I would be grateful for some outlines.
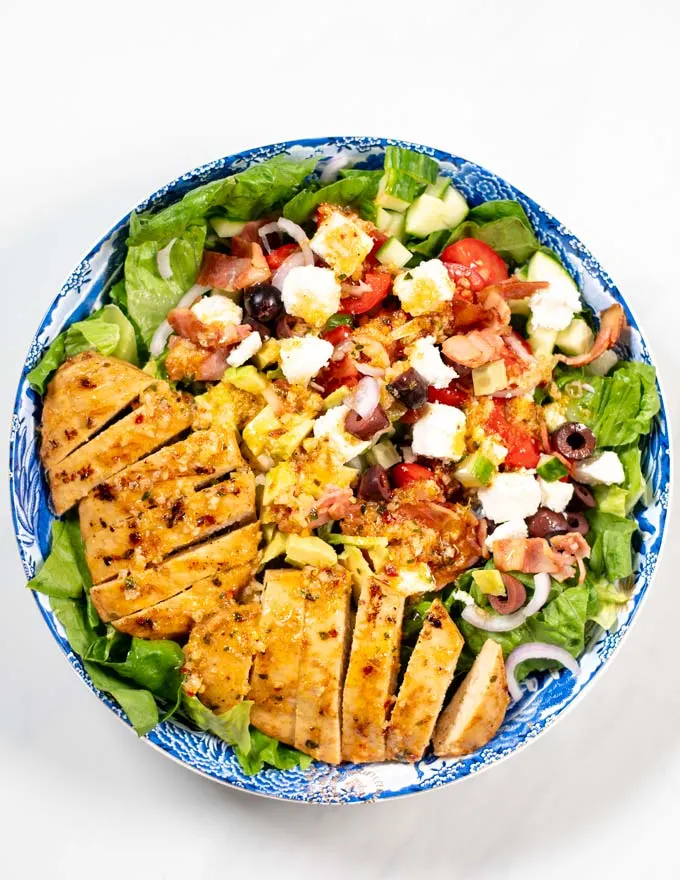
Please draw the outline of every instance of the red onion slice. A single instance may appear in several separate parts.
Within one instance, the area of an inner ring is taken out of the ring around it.
[[[164,320],[158,327],[153,336],[149,348],[149,352],[152,357],[159,357],[162,353],[169,337],[173,331],[168,321]],[[183,308],[190,307],[195,301],[199,297],[211,289],[205,286],[196,284],[191,287],[178,302],[175,308]]]
[[[347,402],[350,407],[363,419],[368,419],[378,406],[380,399],[380,388],[374,377],[366,376],[360,380],[352,396]]]
[[[327,184],[336,180],[338,176],[338,172],[349,164],[349,157],[346,155],[338,155],[329,159],[325,165],[320,175],[320,179],[321,183]]]
[[[510,333],[509,335],[504,337],[504,341],[509,348],[521,359],[528,364],[532,363],[534,359],[517,337]]]
[[[170,262],[170,253],[177,238],[173,238],[168,244],[167,246],[157,252],[157,265],[159,273],[164,280],[167,280],[172,277],[172,270]]]
[[[565,667],[576,677],[580,674],[581,669],[579,664],[566,649],[545,642],[530,642],[517,647],[508,657],[505,664],[508,683],[508,690],[513,701],[518,701],[522,695],[521,685],[516,680],[515,671],[518,665],[527,660],[553,660],[560,663]]]
[[[309,245],[309,240],[305,232],[302,227],[295,223],[282,217],[277,222],[279,230],[283,232],[293,239],[300,247],[304,258],[304,265],[314,265],[314,256]]]
[[[286,277],[290,271],[294,268],[306,265],[304,254],[300,251],[296,251],[285,259],[272,278],[271,284],[279,290],[281,290]]]
[[[489,632],[507,632],[517,628],[529,617],[538,612],[546,602],[550,592],[551,583],[549,575],[542,573],[534,575],[534,595],[527,605],[514,613],[503,615],[493,615],[475,605],[469,605],[462,612],[463,619],[479,629]]]
[[[274,221],[263,226],[258,229],[258,234],[261,240],[263,248],[268,255],[272,249],[268,240],[267,236],[271,234],[278,233],[280,230],[278,222]]]

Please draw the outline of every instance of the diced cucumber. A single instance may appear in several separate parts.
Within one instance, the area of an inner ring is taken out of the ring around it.
[[[425,190],[425,194],[441,199],[444,195],[451,182],[449,178],[441,176],[438,176],[435,182],[427,186]]]
[[[302,567],[309,565],[321,568],[331,567],[337,563],[337,555],[335,550],[320,538],[314,536],[304,537],[294,534],[289,534],[286,544],[286,561],[293,566]]]
[[[366,452],[366,458],[370,465],[379,465],[386,469],[388,469],[401,461],[401,457],[393,443],[388,440],[382,440],[372,448]]]
[[[523,281],[528,281],[528,262],[520,267],[517,268],[513,274],[513,277]]]
[[[463,221],[469,212],[468,204],[462,194],[451,185],[443,195],[442,200],[445,210],[444,216],[445,222],[445,228],[453,228]]]
[[[389,211],[384,208],[378,208],[376,215],[376,225],[378,229],[390,236],[399,239],[401,242],[405,236],[405,219],[403,214],[392,211]]]
[[[376,253],[376,257],[379,262],[384,265],[395,268],[401,268],[409,262],[413,255],[396,237],[391,237]]]
[[[536,470],[538,475],[547,482],[554,482],[559,480],[568,474],[568,469],[558,458],[551,456],[537,466]]]
[[[492,394],[507,387],[508,382],[505,364],[503,360],[499,360],[472,369],[472,376],[474,392],[476,396],[487,395]]]
[[[240,234],[245,226],[247,221],[239,220],[235,220],[219,217],[210,218],[210,224],[220,238],[227,238],[236,236]]]
[[[454,474],[457,480],[466,488],[478,488],[488,485],[497,469],[493,462],[480,452],[475,452],[465,458],[457,468]]]
[[[423,194],[416,199],[407,211],[405,229],[407,234],[419,238],[425,238],[433,232],[446,227],[444,201],[434,196]]]
[[[584,368],[587,375],[605,376],[615,365],[618,361],[618,357],[614,351],[610,349],[601,355]]]
[[[558,332],[549,328],[533,327],[530,320],[527,326],[528,336],[528,341],[531,347],[532,351],[535,355],[548,355],[552,354]]]
[[[546,281],[551,284],[563,284],[567,283],[578,291],[578,289],[573,279],[559,261],[557,257],[549,254],[543,251],[537,251],[530,259],[527,265],[527,280],[532,281]]]
[[[498,596],[506,596],[506,589],[500,571],[491,569],[489,570],[482,569],[472,571],[472,579],[482,592],[487,595]]]
[[[530,316],[531,312],[528,298],[519,299],[509,300],[508,303],[512,314],[527,316]]]
[[[413,181],[407,181],[407,185],[403,185],[391,191],[387,189],[388,185],[387,179],[384,175],[380,181],[378,191],[375,200],[377,206],[393,211],[402,212],[406,211],[413,199],[408,196],[416,197],[418,188]]]
[[[557,334],[556,341],[556,345],[561,351],[570,356],[575,356],[587,353],[591,350],[594,342],[594,335],[591,329],[585,320],[577,317],[572,320],[568,327]]]

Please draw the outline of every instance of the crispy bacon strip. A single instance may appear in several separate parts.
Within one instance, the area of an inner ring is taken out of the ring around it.
[[[314,508],[317,514],[313,519],[310,515],[310,524],[313,529],[332,521],[342,519],[353,509],[355,500],[351,488],[341,488],[334,486],[328,486]]]
[[[213,349],[232,345],[240,341],[252,332],[252,328],[248,325],[224,325],[216,323],[203,323],[190,308],[179,308],[170,312],[167,319],[173,329],[177,334],[206,349]]]
[[[563,535],[555,536],[548,541],[544,538],[509,538],[496,541],[493,546],[494,563],[499,571],[516,571],[533,574],[546,572],[560,582],[575,576],[577,566],[582,578],[585,570],[581,561],[590,554],[590,548],[581,534],[573,532]]]
[[[526,281],[516,278],[510,278],[485,287],[477,294],[480,298],[493,292],[501,296],[506,300],[524,299],[527,298],[537,291],[549,288],[549,283],[542,281]]]
[[[466,367],[473,368],[482,366],[501,357],[504,347],[504,341],[497,328],[487,328],[482,330],[474,330],[466,334],[459,334],[449,337],[442,345],[443,353],[451,360]]]
[[[271,273],[259,245],[247,241],[243,241],[235,247],[247,256],[227,255],[217,252],[205,251],[197,283],[202,285],[227,291],[237,291],[270,279]]]
[[[625,326],[625,314],[623,308],[620,304],[614,304],[601,313],[599,330],[592,347],[588,353],[570,357],[563,355],[558,355],[558,360],[570,366],[581,367],[591,363],[605,352],[616,344]]]
[[[166,368],[170,379],[174,381],[189,378],[198,381],[217,381],[223,376],[227,365],[226,361],[227,353],[224,349],[207,350],[196,345],[188,339],[180,336],[171,336],[169,343],[169,351],[166,363]]]

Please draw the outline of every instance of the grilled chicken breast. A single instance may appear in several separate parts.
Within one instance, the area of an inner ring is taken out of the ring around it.
[[[249,582],[253,574],[253,566],[244,565],[226,572],[202,579],[184,591],[151,607],[117,619],[112,624],[116,629],[129,635],[147,639],[179,639],[187,636],[195,624],[233,601],[235,594]]]
[[[254,657],[258,644],[258,627],[261,609],[259,603],[243,604],[230,603],[220,610],[205,618],[193,628],[185,648],[185,673],[184,690],[191,696],[197,696],[206,707],[218,714],[224,713],[246,697],[249,689],[249,680]]]
[[[462,756],[475,751],[485,745],[495,734],[503,721],[509,700],[504,660],[501,645],[488,638],[468,674],[437,722],[433,739],[435,754],[439,756]]]
[[[391,760],[416,761],[422,757],[429,743],[447,692],[453,678],[457,662],[464,643],[462,635],[439,600],[435,599],[431,606],[408,664],[391,716],[386,735],[386,758]]]
[[[170,557],[160,565],[138,571],[123,571],[113,579],[92,587],[90,596],[102,620],[108,622],[144,609],[170,598],[200,580],[255,561],[261,534],[259,523],[253,523],[244,527],[222,535]]]
[[[390,589],[377,577],[368,580],[360,595],[343,698],[342,720],[342,759],[359,763],[385,760],[385,727],[395,688],[399,662],[399,651],[405,598]]]
[[[62,514],[90,492],[94,487],[155,450],[175,437],[190,426],[193,418],[193,401],[190,396],[172,391],[166,383],[157,383],[141,393],[139,407],[78,448],[48,471],[48,478],[56,513]]]
[[[290,745],[295,743],[295,723],[304,616],[304,576],[300,570],[268,570],[265,575],[265,587],[262,599],[261,636],[263,651],[256,656],[253,672],[249,697],[254,703],[251,714],[251,723],[263,732]]]
[[[295,722],[295,747],[319,760],[335,764],[341,762],[341,706],[342,690],[351,625],[350,605],[351,581],[346,569],[336,566],[330,569],[304,569],[304,621]]]
[[[41,458],[46,470],[52,468],[111,421],[116,415],[128,407],[144,390],[157,381],[148,374],[126,362],[110,356],[106,357],[90,350],[68,359],[59,369],[49,384],[43,405]]]
[[[86,558],[94,583],[98,583],[124,569],[140,569],[160,562],[172,552],[196,543],[229,526],[255,517],[255,481],[251,471],[236,471],[230,479],[174,500],[169,506],[163,505],[104,528],[94,531],[86,525],[83,529],[86,548]]]

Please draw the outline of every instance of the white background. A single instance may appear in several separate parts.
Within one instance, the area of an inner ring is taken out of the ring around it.
[[[1,0],[0,229],[3,340],[0,391],[7,424],[18,373],[34,330],[64,278],[93,242],[133,205],[175,175],[230,152],[291,137],[333,134],[382,134],[439,146],[489,167],[535,198],[583,239],[612,274],[637,314],[656,356],[677,431],[680,378],[678,229],[680,225],[678,146],[678,6],[676,0],[637,2],[469,2],[373,3],[354,0],[203,2],[16,2]],[[0,504],[3,575],[0,641],[0,875],[4,878],[198,878],[240,876],[290,878],[472,878],[677,877],[680,770],[680,690],[676,673],[680,596],[678,535],[670,533],[663,564],[642,617],[607,676],[573,713],[521,755],[462,785],[398,802],[347,808],[304,808],[237,794],[192,774],[136,740],[81,684],[51,640],[25,587],[4,496]]]

